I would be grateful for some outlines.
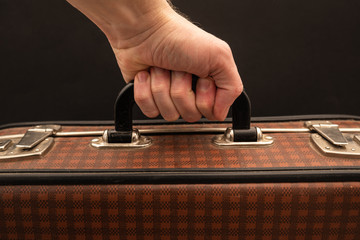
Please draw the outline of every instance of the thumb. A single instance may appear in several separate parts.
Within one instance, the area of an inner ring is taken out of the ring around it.
[[[124,80],[126,83],[132,82],[130,81],[134,80],[135,77],[138,72],[135,72],[123,70],[121,68],[121,72]]]
[[[243,90],[243,85],[240,76],[234,63],[231,68],[227,67],[223,68],[219,73],[213,76],[215,83],[216,87],[217,87],[215,95],[215,100],[213,112],[214,116],[217,120],[223,121],[226,117],[228,113],[229,109],[233,103]]]
[[[126,53],[123,51],[118,49],[112,48],[115,55],[116,60],[122,74],[123,78],[124,79],[126,83],[128,83],[133,80],[138,72],[144,71],[148,71],[149,67],[148,65],[142,64],[137,61],[134,57],[137,54],[130,52],[130,54]],[[132,57],[127,57],[130,55]]]

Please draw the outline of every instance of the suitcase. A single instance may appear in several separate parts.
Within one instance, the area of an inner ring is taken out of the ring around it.
[[[0,133],[0,239],[245,239],[360,239],[360,116],[305,116],[254,118],[250,126],[250,105],[246,94],[242,94],[233,104],[233,118],[222,123],[202,121],[191,125],[183,122],[167,123],[158,120],[146,121],[132,121],[131,110],[133,99],[133,85],[129,84],[121,91],[115,106],[115,128],[108,123],[90,122],[35,123],[2,126]]]

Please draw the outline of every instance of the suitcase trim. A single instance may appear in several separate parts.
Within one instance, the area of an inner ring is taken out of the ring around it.
[[[315,182],[347,182],[360,181],[360,167],[323,167],[319,168],[309,167],[303,168],[281,168],[225,169],[133,169],[111,170],[14,170],[0,171],[0,185],[65,185],[130,184],[214,184],[237,183],[278,183]]]

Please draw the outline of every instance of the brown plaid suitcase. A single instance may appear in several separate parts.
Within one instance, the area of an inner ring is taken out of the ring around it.
[[[305,239],[360,240],[360,116],[309,116],[255,119],[250,125],[250,110],[246,95],[241,95],[233,106],[233,119],[222,123],[202,122],[191,124],[154,121],[136,121],[131,121],[132,84],[120,93],[116,106],[115,128],[97,123],[73,123],[31,125],[3,126],[0,133],[0,239],[230,239]]]

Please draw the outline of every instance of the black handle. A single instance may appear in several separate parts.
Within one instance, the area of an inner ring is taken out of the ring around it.
[[[114,110],[115,126],[115,130],[107,130],[107,139],[108,143],[131,143],[132,141],[133,124],[132,123],[132,111],[134,102],[134,84],[131,82],[124,87],[120,92],[115,102]]]
[[[232,127],[234,134],[234,142],[256,142],[258,137],[257,131],[255,127],[250,128],[251,118],[251,103],[249,97],[244,90],[239,97],[235,100],[232,106]]]
[[[134,83],[131,82],[126,85],[120,92],[115,102],[114,108],[115,124],[115,130],[118,131],[132,131],[133,127],[132,120],[132,111],[134,102]]]
[[[108,142],[131,142],[131,136],[133,128],[132,119],[132,112],[134,101],[134,84],[131,82],[124,87],[120,92],[116,100],[115,105],[115,130],[109,131],[108,138]],[[256,128],[250,128],[251,116],[251,107],[250,100],[247,94],[243,91],[241,95],[235,100],[232,106],[232,127],[234,131],[234,142],[249,141],[256,141],[257,137]]]
[[[237,130],[241,130],[250,129],[251,115],[251,105],[250,100],[248,96],[244,90],[239,97],[235,100],[232,106],[232,128]]]

